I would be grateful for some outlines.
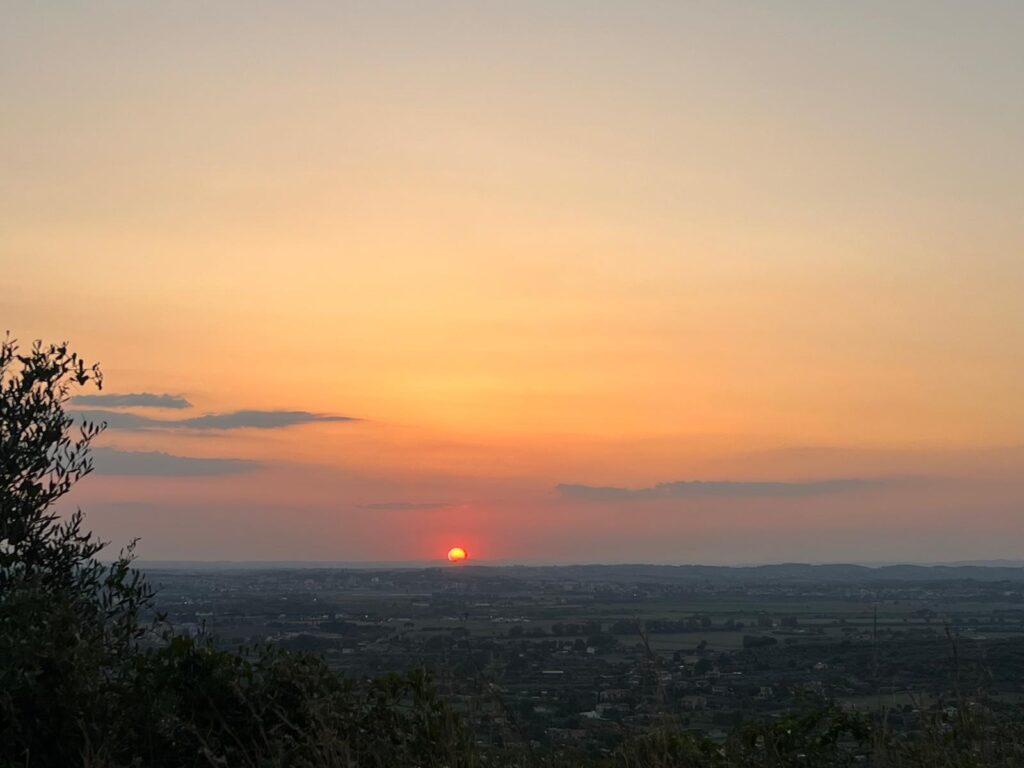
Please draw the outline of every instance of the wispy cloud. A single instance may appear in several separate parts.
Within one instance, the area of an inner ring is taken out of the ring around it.
[[[161,452],[134,452],[101,447],[93,450],[95,470],[97,474],[128,476],[171,476],[175,477],[196,476],[215,476],[232,475],[250,472],[260,469],[263,465],[259,462],[234,458],[206,458],[179,456]]]
[[[106,422],[109,428],[127,430],[183,429],[203,430],[260,429],[274,429],[312,423],[356,421],[351,417],[312,413],[305,411],[267,410],[244,410],[179,419],[158,419],[140,415],[107,410],[83,410],[71,412],[73,416],[82,421]]]
[[[173,422],[166,422],[148,417],[135,414],[104,410],[76,410],[68,413],[79,422],[91,422],[96,423],[105,422],[110,429],[138,430],[150,428],[151,424],[175,423]]]
[[[356,505],[356,509],[385,511],[422,510],[439,509],[448,507],[453,505],[446,502],[385,502],[381,503],[373,503]]]
[[[178,395],[146,393],[112,393],[108,394],[95,394],[79,395],[71,399],[75,405],[110,407],[144,407],[178,409],[190,408],[192,404],[185,398]]]
[[[320,414],[303,411],[265,410],[243,410],[221,414],[211,414],[182,420],[180,426],[196,429],[228,429],[245,428],[272,429],[310,423],[337,422],[347,422],[356,420],[351,417]]]
[[[892,483],[900,478],[837,478],[831,479],[796,482],[748,481],[680,481],[660,483],[652,487],[636,488],[574,484],[560,484],[556,486],[557,492],[564,498],[592,501],[610,501],[679,498],[735,497],[771,497],[802,496],[848,492]]]

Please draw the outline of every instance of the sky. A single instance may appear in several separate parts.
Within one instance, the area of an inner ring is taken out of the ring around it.
[[[139,536],[139,556],[151,560],[442,560],[449,546],[464,545],[475,562],[924,562],[1024,557],[1024,46],[1024,5],[1014,2],[473,2],[7,2],[0,11],[0,323],[22,342],[64,340],[105,371],[105,389],[68,407],[110,424],[97,446],[95,470],[68,499],[115,546]]]

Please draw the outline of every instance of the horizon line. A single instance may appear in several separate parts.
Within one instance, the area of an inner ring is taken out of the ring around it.
[[[386,568],[419,568],[444,567],[448,569],[474,567],[480,568],[531,567],[667,567],[739,568],[757,568],[777,566],[851,566],[875,569],[898,566],[935,567],[1024,568],[1024,558],[1003,558],[938,561],[912,561],[908,560],[876,561],[802,561],[791,560],[725,563],[619,561],[576,561],[475,560],[467,563],[453,564],[442,558],[426,560],[295,560],[231,559],[140,559],[133,561],[137,568],[234,567],[300,567],[319,568],[330,567],[363,569]]]

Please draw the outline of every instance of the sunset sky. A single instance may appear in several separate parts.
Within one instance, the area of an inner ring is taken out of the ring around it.
[[[1010,2],[375,2],[5,3],[0,22],[0,325],[22,341],[64,339],[105,370],[104,395],[72,406],[109,422],[91,475],[73,496],[99,534],[119,544],[138,535],[142,559],[443,561],[450,546],[463,545],[476,562],[617,562],[940,561],[1024,557],[1024,3]]]

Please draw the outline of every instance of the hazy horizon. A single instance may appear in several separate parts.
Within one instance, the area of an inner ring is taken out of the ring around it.
[[[137,560],[136,564],[143,569],[179,569],[213,567],[246,569],[305,568],[376,569],[493,567],[497,568],[534,567],[626,567],[630,566],[673,567],[754,568],[777,566],[855,566],[869,568],[881,568],[897,566],[934,567],[1024,568],[1024,560],[999,559],[989,560],[922,562],[893,561],[873,562],[794,561],[790,562],[697,562],[563,561],[498,560],[484,561],[473,559],[466,563],[454,566],[439,559],[434,560],[382,561],[279,560]]]

